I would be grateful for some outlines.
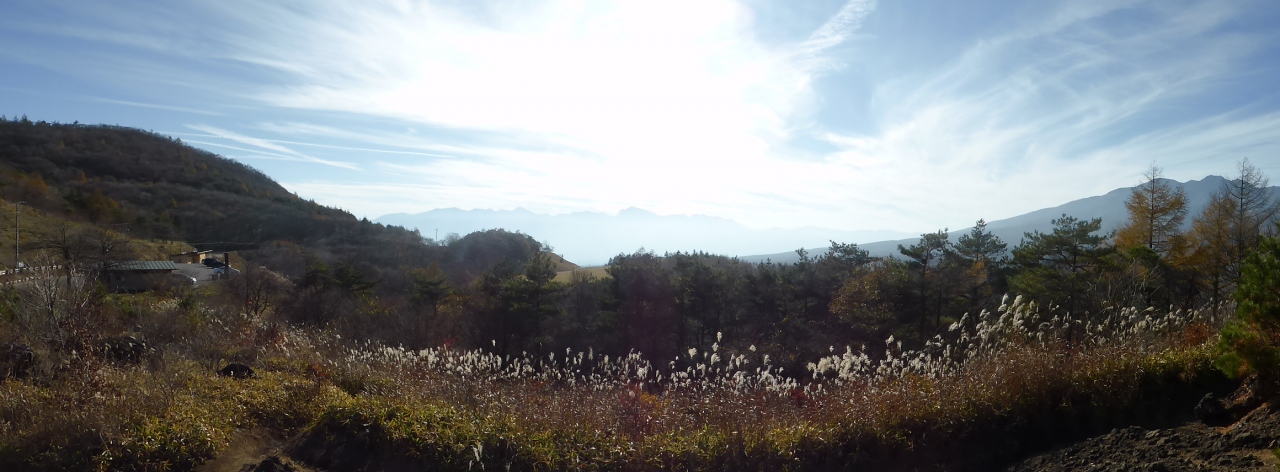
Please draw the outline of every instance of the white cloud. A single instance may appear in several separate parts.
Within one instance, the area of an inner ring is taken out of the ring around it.
[[[528,207],[539,211],[604,210],[638,206],[662,213],[706,213],[735,218],[756,226],[891,227],[922,230],[935,226],[961,227],[980,217],[1000,218],[1129,185],[1152,160],[1185,161],[1198,141],[1221,143],[1238,121],[1206,121],[1172,135],[1146,123],[1166,119],[1158,110],[1179,106],[1237,72],[1259,39],[1242,34],[1213,34],[1241,10],[1211,2],[1170,5],[1138,2],[1062,3],[1017,23],[1017,28],[971,39],[961,54],[941,64],[923,64],[876,84],[867,113],[874,124],[865,134],[832,131],[811,122],[823,91],[814,89],[816,78],[847,58],[830,55],[873,15],[875,2],[850,1],[809,34],[790,43],[760,44],[753,33],[760,20],[734,1],[591,3],[555,1],[530,6],[497,8],[475,15],[433,5],[342,11],[345,23],[324,22],[325,16],[286,18],[282,32],[314,39],[309,45],[267,39],[242,50],[242,59],[299,76],[298,85],[267,91],[260,97],[278,106],[389,116],[453,129],[482,130],[532,145],[423,143],[429,148],[468,155],[466,160],[432,160],[408,166],[377,166],[389,172],[439,182],[439,187],[406,189],[404,206]],[[819,160],[789,159],[788,141],[799,133],[816,133],[840,149]],[[1262,144],[1277,137],[1263,128],[1242,137]],[[891,53],[893,44],[867,43]]]
[[[751,10],[735,2],[544,2],[535,6],[494,8],[479,16],[430,4],[364,6],[350,10],[328,4],[319,15],[271,11],[276,33],[240,45],[236,58],[294,75],[296,84],[262,92],[258,97],[277,106],[389,116],[452,129],[485,131],[501,135],[500,142],[444,145],[402,135],[393,139],[417,143],[414,148],[470,155],[469,160],[431,160],[392,172],[450,182],[449,192],[412,194],[423,206],[444,200],[461,207],[477,204],[466,196],[481,188],[484,195],[509,195],[506,206],[542,201],[548,211],[580,209],[613,210],[633,205],[668,213],[726,213],[759,225],[801,222],[793,217],[803,213],[777,204],[812,192],[773,188],[781,177],[803,181],[823,169],[776,158],[776,149],[790,137],[796,120],[806,121],[814,100],[813,78],[833,66],[821,54],[846,39],[874,8],[874,2],[851,0],[813,33],[788,44],[763,44],[755,40]],[[313,135],[317,130],[296,123],[269,125],[274,131]],[[348,137],[389,144],[387,137],[356,132]],[[762,214],[787,215],[794,221],[758,217]],[[339,185],[373,189],[359,184],[323,184],[327,190]]]
[[[733,218],[749,225],[926,230],[1004,217],[1133,184],[1151,161],[1166,167],[1166,175],[1185,179],[1232,171],[1231,161],[1247,155],[1260,162],[1278,149],[1280,130],[1273,105],[1257,106],[1232,96],[1230,87],[1274,79],[1275,73],[1255,63],[1274,40],[1270,32],[1239,27],[1240,19],[1265,3],[1194,1],[1061,1],[1022,7],[1014,2],[975,14],[976,23],[947,29],[970,19],[929,18],[948,9],[853,0],[829,9],[783,40],[763,39],[776,18],[758,16],[746,1],[720,0],[481,2],[404,1],[346,2],[323,0],[300,6],[233,0],[187,6],[93,7],[91,26],[51,28],[47,32],[139,50],[120,69],[210,89],[257,106],[234,124],[192,126],[221,146],[258,156],[365,170],[340,181],[321,181],[305,169],[280,176],[287,187],[368,216],[441,207],[526,208],[542,212],[611,211],[636,205],[662,214],[703,213]],[[214,65],[227,76],[210,78],[184,68]],[[831,109],[855,116],[850,125],[826,120]],[[186,59],[172,64],[147,63],[162,53]],[[896,16],[878,22],[876,8],[894,9]],[[928,19],[947,28],[912,29]]]

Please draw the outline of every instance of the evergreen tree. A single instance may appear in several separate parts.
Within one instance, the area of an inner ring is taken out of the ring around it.
[[[426,315],[418,325],[423,335],[429,334],[431,325],[436,322],[439,316],[439,307],[443,300],[453,292],[444,273],[437,264],[432,263],[427,269],[414,269],[409,272],[412,282],[410,297],[411,304],[418,312],[427,311]]]
[[[685,349],[677,343],[674,334],[679,321],[673,302],[675,296],[668,270],[663,267],[661,259],[653,253],[642,250],[630,255],[620,255],[611,259],[607,270],[611,278],[612,295],[615,300],[619,326],[626,347],[634,348],[655,359],[669,359]]]
[[[956,254],[972,262],[981,264],[985,267],[994,270],[1002,264],[1007,244],[998,237],[987,230],[987,224],[984,219],[980,219],[976,223],[974,228],[967,234],[960,236],[953,248]]]
[[[1007,261],[1005,253],[1008,244],[987,230],[986,220],[979,219],[970,233],[961,236],[953,246],[954,263],[950,278],[958,285],[959,292],[967,300],[966,311],[978,311],[1000,291],[1005,290],[1002,271]]]
[[[1237,320],[1223,330],[1219,343],[1222,354],[1216,365],[1229,375],[1237,376],[1251,372],[1257,372],[1265,394],[1275,393],[1280,385],[1280,320],[1280,237],[1265,237],[1259,239],[1259,248],[1245,259],[1240,272],[1239,287],[1234,296],[1238,301]]]
[[[944,229],[934,233],[922,234],[919,242],[908,247],[898,244],[898,251],[909,259],[908,264],[913,270],[913,277],[918,288],[916,294],[919,310],[917,316],[919,333],[922,338],[926,337],[926,323],[929,317],[933,316],[935,328],[940,324],[944,294],[940,289],[941,285],[936,282],[938,269],[950,248],[948,231]]]
[[[1106,268],[1106,257],[1114,251],[1107,243],[1109,236],[1094,234],[1101,229],[1101,218],[1084,221],[1064,214],[1061,218],[1053,220],[1054,230],[1048,234],[1037,231],[1025,234],[1023,242],[1013,250],[1014,260],[1020,271],[1010,279],[1010,285],[1015,292],[1039,298],[1043,302],[1062,304],[1072,314],[1095,307],[1083,296],[1091,285],[1095,284]]]
[[[681,324],[678,330],[677,342],[682,346],[693,346],[700,350],[707,349],[715,340],[717,334],[725,330],[734,321],[733,308],[738,298],[735,280],[724,268],[708,262],[709,255],[703,254],[688,254],[678,253],[667,257],[675,259],[674,283],[676,291],[676,306],[681,315]]]
[[[901,337],[904,333],[894,331],[898,326],[899,317],[904,311],[903,294],[908,293],[909,275],[907,265],[899,260],[890,258],[873,261],[867,265],[854,277],[846,281],[833,297],[830,309],[851,342],[864,343],[880,342],[892,333]]]

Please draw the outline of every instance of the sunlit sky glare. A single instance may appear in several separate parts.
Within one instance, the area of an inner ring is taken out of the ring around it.
[[[1152,162],[1177,181],[1235,173],[1235,162],[1245,157],[1280,181],[1280,8],[1268,1],[808,1],[724,0],[560,1],[113,1],[7,0],[0,8],[0,113],[50,121],[115,124],[149,129],[251,165],[300,195],[368,217],[449,207],[528,210],[550,214],[642,208],[661,214],[703,214],[730,218],[754,227],[815,227],[919,231],[970,226],[977,218],[999,219],[1136,184]]]

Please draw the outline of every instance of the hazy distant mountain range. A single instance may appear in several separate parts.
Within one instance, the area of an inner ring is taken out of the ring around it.
[[[1065,214],[1081,219],[1102,218],[1102,232],[1106,233],[1116,229],[1129,219],[1124,203],[1132,192],[1132,187],[1115,189],[1107,194],[1077,200],[1055,207],[1038,210],[1010,218],[988,222],[988,230],[1005,241],[1010,249],[1019,244],[1025,233],[1034,231],[1051,232],[1053,227],[1051,221]],[[1209,176],[1201,180],[1192,180],[1185,183],[1164,179],[1171,186],[1182,188],[1186,195],[1188,212],[1183,224],[1185,230],[1189,229],[1193,217],[1201,211],[1213,193],[1221,188],[1228,180],[1219,176]],[[896,246],[916,244],[918,237],[859,244],[873,256],[899,255]],[[740,257],[744,260],[755,262],[769,260],[776,262],[793,262],[799,257],[792,251]],[[969,232],[973,227],[960,228],[950,228],[951,242]],[[826,246],[806,249],[814,256],[825,253]],[[1280,187],[1274,186],[1269,188],[1273,195],[1280,197]]]
[[[897,255],[898,244],[910,245],[918,241],[918,234],[890,230],[843,231],[811,227],[788,229],[752,229],[729,219],[706,216],[662,216],[637,208],[622,210],[616,215],[592,212],[546,215],[523,210],[462,210],[450,208],[415,214],[389,214],[376,219],[379,223],[419,229],[424,236],[442,238],[449,233],[467,234],[478,230],[500,228],[522,232],[551,245],[568,260],[586,266],[606,264],[610,257],[644,248],[658,253],[697,250],[718,254],[735,255],[746,261],[790,262],[796,260],[795,248],[805,247],[814,257],[824,253],[831,240],[846,243],[857,243],[875,256]],[[988,229],[1008,243],[1010,248],[1019,243],[1026,232],[1052,230],[1051,220],[1065,214],[1084,219],[1099,217],[1103,219],[1103,232],[1114,230],[1128,218],[1124,203],[1132,191],[1130,187],[1005,219],[988,222]],[[1167,181],[1170,185],[1182,188],[1187,196],[1189,212],[1184,224],[1189,227],[1192,218],[1227,180],[1217,175],[1187,182]],[[951,228],[952,241],[971,228]],[[1280,187],[1270,187],[1273,193],[1280,195]]]
[[[830,240],[846,242],[867,242],[908,237],[911,233],[884,230],[860,231],[843,231],[811,227],[788,229],[753,229],[729,219],[701,215],[687,216],[662,216],[638,208],[627,208],[616,215],[594,212],[581,212],[557,215],[538,214],[523,209],[509,210],[464,210],[449,208],[414,214],[391,214],[377,218],[375,222],[419,229],[423,236],[444,238],[449,233],[465,234],[479,230],[501,228],[511,231],[520,231],[554,247],[565,259],[586,266],[606,264],[611,257],[624,253],[631,253],[643,247],[658,253],[697,250],[719,254],[738,255],[770,253],[811,246],[826,246]]]

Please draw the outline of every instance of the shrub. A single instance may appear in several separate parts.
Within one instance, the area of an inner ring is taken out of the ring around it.
[[[1275,390],[1280,379],[1280,352],[1276,349],[1280,340],[1280,237],[1269,237],[1262,240],[1257,250],[1246,258],[1241,266],[1239,283],[1235,296],[1238,302],[1237,319],[1223,330],[1219,343],[1221,354],[1216,365],[1229,375],[1236,377],[1251,373],[1257,373],[1264,389]]]

